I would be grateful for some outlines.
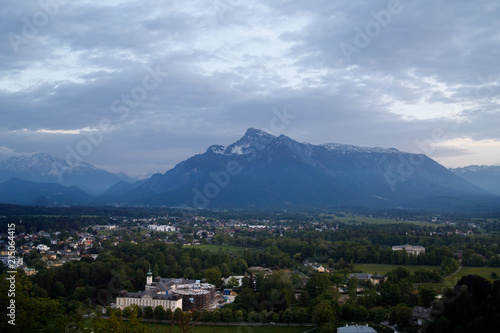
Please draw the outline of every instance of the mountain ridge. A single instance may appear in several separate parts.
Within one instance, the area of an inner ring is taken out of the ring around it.
[[[393,148],[371,148],[337,144],[314,145],[307,143],[300,143],[284,135],[275,136],[250,127],[241,139],[227,146],[211,145],[204,153],[195,155],[162,174],[156,174],[145,183],[121,198],[132,204],[144,204],[214,208],[331,207],[346,205],[402,207],[414,207],[433,196],[468,197],[490,197],[487,192],[455,175],[441,165],[424,155],[405,153]],[[230,169],[240,170],[231,174]]]
[[[449,170],[457,175],[477,186],[491,193],[496,195],[500,195],[500,166],[472,165],[464,167],[458,168],[452,168]]]
[[[162,173],[153,174],[150,178],[130,183],[121,180],[114,173],[113,183],[97,195],[89,196],[86,192],[82,201],[75,197],[77,191],[73,188],[63,188],[45,184],[19,183],[16,185],[31,188],[33,193],[14,190],[27,196],[23,202],[54,202],[67,204],[118,205],[135,205],[227,209],[265,209],[354,208],[439,209],[440,205],[448,209],[460,210],[466,207],[488,207],[499,203],[500,198],[469,182],[423,154],[413,154],[400,151],[394,148],[362,147],[347,144],[331,143],[317,145],[296,141],[285,135],[276,136],[250,127],[242,137],[228,146],[210,145],[204,153],[197,154],[179,163],[173,168]],[[46,154],[38,154],[17,170],[32,169],[53,178],[58,175],[50,167],[57,171],[65,167],[62,159],[57,160]],[[12,182],[0,183],[0,192],[8,203],[8,188],[12,188]],[[27,159],[12,159],[12,169]],[[46,167],[41,171],[33,167],[38,165]],[[90,165],[86,170],[100,170]],[[59,195],[51,195],[50,189],[56,191]],[[2,169],[7,169],[0,162],[0,177]],[[66,194],[69,200],[61,200]]]
[[[88,193],[92,195],[96,195],[106,190],[111,186],[125,179],[124,174],[114,174],[83,161],[77,165],[71,165],[65,160],[42,152],[27,156],[14,156],[0,162],[0,183],[12,178],[16,178],[39,183],[56,183],[67,187],[76,186]]]

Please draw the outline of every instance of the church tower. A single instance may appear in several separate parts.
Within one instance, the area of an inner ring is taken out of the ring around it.
[[[153,275],[150,268],[149,269],[149,270],[147,274],[147,278],[146,285],[149,286],[152,284],[153,279]]]

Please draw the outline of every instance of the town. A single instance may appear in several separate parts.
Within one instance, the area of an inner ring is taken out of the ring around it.
[[[289,213],[250,214],[209,211],[168,211],[165,215],[150,216],[124,215],[66,216],[1,216],[2,225],[15,224],[15,260],[20,286],[29,280],[31,297],[59,302],[66,313],[85,313],[86,317],[95,319],[95,325],[105,326],[112,322],[109,318],[125,318],[121,325],[129,325],[137,318],[144,322],[183,322],[187,325],[206,323],[258,323],[270,325],[319,325],[323,328],[333,326],[346,333],[353,323],[367,332],[382,332],[400,329],[415,330],[432,321],[432,305],[440,301],[448,287],[469,273],[475,273],[490,279],[496,279],[500,273],[500,253],[495,244],[499,220],[431,216],[427,217],[375,216],[343,212],[325,214]],[[8,271],[7,263],[13,258],[8,248],[7,234],[3,234],[0,242],[6,249],[1,251],[4,272]],[[179,313],[188,314],[188,321]]]

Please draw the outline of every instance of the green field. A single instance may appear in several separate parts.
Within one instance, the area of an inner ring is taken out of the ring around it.
[[[239,246],[228,245],[210,244],[203,244],[199,245],[189,245],[184,247],[190,248],[194,248],[204,250],[202,251],[208,250],[213,252],[217,252],[220,250],[234,252],[242,251],[246,249],[245,247]]]
[[[341,217],[335,216],[334,220],[350,224],[359,224],[363,223],[372,224],[406,224],[410,225],[411,224],[415,225],[422,226],[436,227],[436,224],[426,222],[414,221],[397,221],[393,219],[374,218],[370,217],[354,216],[349,216]]]
[[[463,276],[472,275],[477,275],[486,278],[491,279],[491,273],[494,272],[500,277],[500,268],[490,267],[462,267],[458,273],[447,278],[442,283],[436,284],[430,284],[429,286],[437,288],[441,288],[454,286]],[[374,273],[383,274],[383,275],[392,270],[398,267],[404,267],[413,273],[417,270],[422,268],[435,269],[439,269],[439,266],[432,266],[394,265],[366,264],[355,264],[354,267],[356,271],[361,271],[365,273],[369,273],[374,274]]]
[[[437,284],[431,284],[431,286],[440,288],[447,287],[451,287],[455,285],[463,276],[472,275],[477,275],[491,280],[491,273],[494,272],[500,277],[500,268],[490,267],[462,267],[460,271],[456,274],[444,280],[443,283]]]
[[[407,269],[412,273],[418,270],[423,268],[434,269],[439,270],[439,266],[430,266],[408,265],[397,265],[377,264],[355,264],[353,268],[357,271],[360,271],[364,273],[369,273],[373,274],[376,273],[384,275],[388,272],[398,267],[403,267]]]
[[[309,326],[276,326],[272,325],[268,326],[240,326],[232,325],[230,326],[195,326],[192,332],[195,333],[240,333],[244,332],[253,333],[302,333],[313,328]],[[169,332],[170,326],[165,324],[156,324],[144,323],[143,325],[150,329],[153,332]],[[181,332],[177,325],[173,325],[171,333],[179,333]],[[312,332],[318,332],[316,330]]]

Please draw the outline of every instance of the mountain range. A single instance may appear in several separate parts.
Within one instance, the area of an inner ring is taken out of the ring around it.
[[[465,167],[449,169],[454,173],[479,187],[484,189],[496,195],[500,195],[500,166],[489,166],[483,165],[479,166],[475,165]]]
[[[37,153],[31,156],[26,156],[12,157],[4,161],[0,162],[0,183],[12,178],[16,178],[37,183],[54,183],[69,187],[76,186],[88,193],[92,195],[97,195],[106,190],[113,185],[121,181],[131,182],[135,181],[124,174],[115,174],[96,167],[83,161],[77,165],[71,165],[66,160],[49,155],[45,153]]]
[[[275,136],[256,129],[249,129],[241,139],[226,147],[218,145],[211,146],[203,153],[189,158],[162,174],[155,174],[150,178],[140,182],[120,181],[118,176],[88,165],[81,166],[90,171],[85,186],[92,184],[92,174],[106,175],[109,186],[93,187],[93,191],[101,193],[90,198],[83,196],[79,203],[86,202],[97,205],[116,204],[209,208],[286,209],[351,207],[356,208],[459,209],[467,207],[497,207],[500,198],[474,184],[455,170],[451,171],[424,155],[405,153],[393,148],[370,148],[339,144],[329,144],[315,145],[298,142],[284,135]],[[25,199],[24,202],[46,202],[57,199],[60,204],[62,196],[52,197],[42,190],[37,197]],[[67,170],[59,184],[79,186],[75,181],[68,183],[75,171],[64,168],[64,163],[61,170]],[[6,183],[0,185],[0,202],[6,202],[2,191]],[[1,162],[0,167],[0,177],[6,177]],[[37,163],[25,161],[34,167],[24,169],[37,169]],[[49,175],[50,171],[30,173]],[[19,172],[15,177],[29,181],[35,180],[20,177]],[[47,155],[41,155],[37,160],[48,159]]]

